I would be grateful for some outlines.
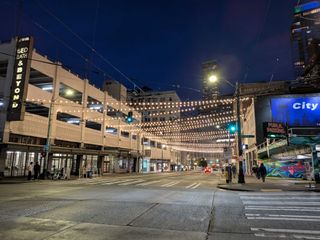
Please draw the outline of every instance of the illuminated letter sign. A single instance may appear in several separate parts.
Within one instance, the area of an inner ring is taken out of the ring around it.
[[[20,121],[24,119],[25,106],[24,102],[26,98],[30,72],[30,66],[33,47],[33,38],[29,37],[19,37],[17,40],[16,48],[14,69],[12,83],[11,88],[10,103],[9,101],[7,120],[10,121]]]
[[[279,122],[284,124],[286,123],[290,126],[308,126],[312,127],[316,126],[320,126],[320,95],[301,95],[301,97],[276,97],[271,99],[271,103],[272,121]]]

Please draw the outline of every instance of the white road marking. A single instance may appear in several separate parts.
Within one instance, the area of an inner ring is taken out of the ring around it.
[[[100,185],[109,185],[121,183],[131,181],[135,179],[126,179],[128,180],[122,180],[118,181],[108,182]]]
[[[136,181],[129,182],[118,184],[120,186],[124,186],[133,184],[143,182],[146,180],[134,180]]]
[[[310,219],[296,218],[292,218],[276,217],[247,217],[248,220],[279,220],[284,221],[282,220],[291,221],[305,221],[316,222],[320,222],[320,219]]]
[[[193,187],[195,185],[197,185],[197,183],[194,183],[190,185],[185,187],[187,189]]]
[[[137,184],[137,186],[145,186],[160,182],[162,181],[158,180],[155,180],[157,181],[152,181],[144,183]]]
[[[300,219],[306,218],[310,218],[315,219],[319,218],[320,220],[320,216],[306,215],[287,215],[271,214],[255,214],[247,213],[244,215],[249,216],[261,216],[276,217],[293,218],[302,218]]]
[[[243,204],[248,205],[285,205],[290,206],[294,205],[301,206],[320,206],[320,202],[300,202],[282,201],[243,201]]]
[[[317,236],[312,236],[298,235],[292,234],[294,235],[278,234],[269,234],[261,233],[257,233],[253,235],[256,235],[254,236],[260,237],[277,238],[290,238],[310,240],[318,240],[320,239],[320,235],[319,237]]]
[[[266,228],[255,228],[251,227],[251,231],[263,231],[268,232],[285,233],[290,233],[307,234],[311,235],[309,234],[315,235],[319,234],[320,236],[320,231],[312,230],[307,230],[291,229],[282,229]]]
[[[182,181],[173,181],[175,182],[166,183],[168,184],[161,185],[161,187],[170,187],[175,185],[181,182]]]
[[[253,196],[241,196],[239,197],[243,200],[319,200],[320,202],[320,198],[318,197],[269,197]]]
[[[191,189],[195,189],[201,185],[201,183],[198,183],[198,184],[192,187],[191,188]]]
[[[300,208],[302,209],[296,208],[285,208],[287,207],[280,208],[268,206],[264,207],[258,206],[254,207],[245,207],[246,210],[250,210],[265,211],[288,211],[305,212],[320,212],[320,209],[318,208]]]

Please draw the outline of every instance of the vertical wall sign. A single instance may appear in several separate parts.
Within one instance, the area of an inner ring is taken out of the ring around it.
[[[27,90],[28,86],[30,71],[31,60],[33,47],[33,37],[18,37],[17,40],[16,46],[15,61],[14,65],[10,99],[8,108],[7,119],[9,121],[21,121],[24,119],[25,107],[25,102],[27,94]]]

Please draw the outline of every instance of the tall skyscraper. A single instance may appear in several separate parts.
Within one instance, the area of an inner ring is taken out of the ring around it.
[[[294,20],[291,27],[291,35],[292,51],[293,61],[295,72],[297,77],[301,76],[309,72],[315,65],[319,64],[320,54],[320,50],[319,46],[320,40],[320,1],[312,1],[299,1],[297,6],[295,6],[294,11]]]
[[[202,72],[203,92],[203,97],[205,100],[216,99],[219,94],[218,90],[219,74],[217,62],[213,60],[209,61],[207,61],[203,63],[202,64]],[[213,78],[217,77],[216,78],[216,79]]]

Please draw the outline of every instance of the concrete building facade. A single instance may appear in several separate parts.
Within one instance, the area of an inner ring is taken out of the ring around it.
[[[31,162],[40,162],[41,168],[50,170],[63,168],[71,174],[82,175],[83,167],[97,174],[116,172],[141,172],[143,168],[141,158],[143,149],[142,130],[133,126],[128,128],[124,117],[131,110],[136,120],[140,123],[140,114],[114,98],[107,93],[91,85],[87,79],[83,79],[64,67],[61,63],[51,61],[30,47],[30,56],[25,58],[28,65],[23,66],[21,61],[26,48],[16,48],[17,44],[22,38],[0,44],[0,106],[0,176],[26,176],[26,167]],[[156,144],[149,147],[151,157],[159,159],[163,158],[168,159],[168,165],[171,160],[171,149],[167,147],[160,150],[157,146],[166,142],[157,138]],[[20,74],[21,67],[26,68],[25,77],[19,80]],[[15,106],[21,107],[19,114],[20,119],[12,118],[17,112]],[[25,85],[24,89],[20,88],[21,80]],[[157,170],[149,168],[144,171]]]

